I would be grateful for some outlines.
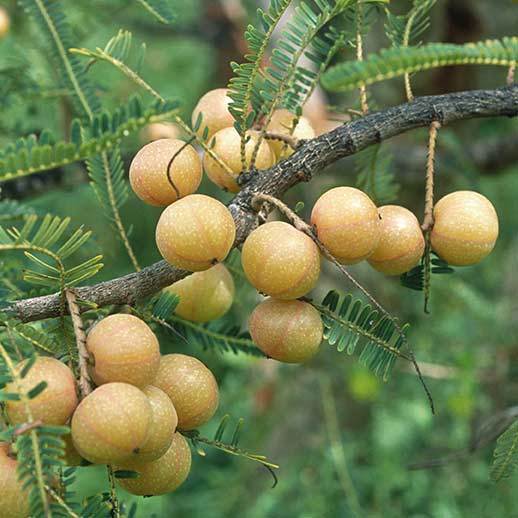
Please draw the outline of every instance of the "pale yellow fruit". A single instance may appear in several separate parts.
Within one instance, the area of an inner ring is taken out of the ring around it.
[[[250,234],[243,245],[241,259],[245,274],[251,284],[260,292],[279,299],[296,299],[306,294],[313,289],[317,282],[320,274],[320,256],[318,248],[311,238],[287,223],[277,221],[263,224]]]
[[[132,315],[126,314],[113,314],[103,319],[93,327],[87,338],[87,349],[91,357],[92,364],[91,371],[92,378],[97,385],[113,382],[119,382],[128,383],[140,387],[144,387],[152,382],[158,370],[160,359],[159,343],[154,333],[144,321]]]
[[[181,136],[182,132],[179,126],[173,123],[153,123],[146,125],[140,133],[140,138],[142,143],[147,143],[162,139],[177,139]]]
[[[178,416],[170,398],[163,391],[151,385],[142,390],[148,398],[152,409],[152,418],[149,435],[146,441],[140,448],[136,458],[140,461],[149,462],[157,459],[166,453],[170,446],[178,423]]]
[[[311,222],[316,228],[318,238],[322,243],[341,264],[352,264],[357,263],[370,256],[378,245],[381,233],[381,222],[375,205],[365,193],[355,188],[349,187],[337,187],[326,192],[318,199],[313,208],[311,216]]]
[[[234,127],[230,127],[218,131],[213,137],[211,141],[211,148],[223,162],[227,165],[231,172],[226,169],[215,160],[207,153],[204,154],[203,165],[204,169],[208,177],[218,186],[231,192],[237,192],[241,189],[236,180],[243,169],[241,157],[241,137]],[[267,141],[263,139],[259,147],[255,163],[255,169],[267,169],[273,165],[275,161],[275,156],[270,146]],[[252,155],[259,139],[258,133],[250,132],[247,135],[247,141],[245,145],[246,169],[250,167]]]
[[[309,120],[302,115],[293,131],[293,124],[297,116],[286,109],[278,109],[273,114],[270,122],[267,128],[268,132],[279,135],[291,136],[298,140],[307,140],[315,138],[315,132]],[[283,142],[279,140],[270,140],[268,141],[276,156],[277,160],[291,156],[294,150]]]
[[[255,308],[249,319],[249,329],[253,340],[256,344],[267,356],[286,363],[299,363],[307,361],[317,353],[323,337],[323,325],[319,312],[311,305],[305,302],[296,300],[285,301],[268,298]]]
[[[29,401],[31,417],[35,421],[41,420],[44,424],[53,425],[63,425],[68,421],[78,404],[74,374],[68,366],[51,357],[39,357],[21,382],[24,391],[28,392],[42,382],[47,382],[47,387],[38,395]],[[6,401],[6,410],[8,418],[11,424],[18,424],[30,421],[23,401]],[[12,382],[5,387],[6,392],[18,393],[16,382]],[[26,360],[17,366],[19,373],[26,364]]]
[[[0,39],[1,39],[5,36],[6,36],[9,31],[10,27],[10,18],[8,12],[4,8],[0,6]]]
[[[439,256],[453,266],[463,266],[476,264],[488,255],[494,248],[499,232],[498,216],[494,207],[488,199],[479,193],[471,191],[459,191],[448,194],[438,201],[434,209],[434,224],[431,236],[432,248]]]
[[[162,357],[159,370],[154,385],[164,391],[172,401],[178,416],[178,428],[182,430],[189,430],[197,428],[210,420],[216,411],[219,403],[219,392],[216,380],[211,371],[200,361],[193,357],[181,354],[170,354]]]
[[[205,128],[208,128],[208,138],[212,137],[216,132],[222,129],[233,126],[234,119],[228,109],[229,104],[233,101],[227,96],[228,90],[225,88],[220,88],[209,91],[202,96],[194,109],[192,115],[192,127],[196,125],[200,112],[203,118],[200,126],[197,131],[198,136],[202,138],[204,135]]]
[[[391,275],[399,275],[408,271],[418,264],[424,252],[425,242],[419,222],[412,212],[402,206],[388,205],[379,208],[378,212],[381,218],[381,235],[379,243],[368,259],[369,264],[378,271]]]
[[[197,322],[207,322],[221,317],[229,310],[233,303],[235,288],[232,276],[226,267],[221,263],[203,272],[197,272],[177,282],[164,290],[170,293],[175,294],[180,297],[180,301],[175,309],[175,313],[185,319]]]
[[[180,140],[172,139],[161,139],[150,143],[141,148],[131,163],[129,171],[129,177],[131,186],[136,195],[145,202],[154,206],[167,206],[179,199],[195,192],[199,187],[202,177],[202,167],[201,160],[196,150],[191,146]],[[169,169],[169,177],[168,176],[168,164],[175,157]],[[170,182],[169,178],[173,181],[174,187]]]
[[[155,461],[147,462],[141,462],[135,461],[131,463],[126,463],[117,469],[134,471],[141,475],[137,478],[118,478],[117,480],[120,486],[130,493],[137,495],[144,496],[159,495],[169,493],[177,489],[187,478],[190,471],[192,458],[190,449],[186,439],[180,433],[175,433],[170,446],[166,453]]]
[[[92,463],[101,464],[121,463],[138,454],[139,449],[145,443],[148,438],[152,421],[152,407],[146,395],[135,386],[124,383],[108,383],[99,387],[81,401],[72,418],[71,431],[74,445],[80,455]]]
[[[25,518],[29,516],[29,507],[28,492],[23,489],[22,482],[19,481],[17,472],[18,462],[9,456],[9,446],[5,443],[0,443],[0,516],[3,518]]]
[[[235,239],[236,231],[235,223],[229,210],[219,201],[208,196],[196,194],[184,198],[166,208],[159,219],[156,230],[156,240],[159,251],[165,260],[174,266],[191,271],[202,271],[225,259],[231,249]]]

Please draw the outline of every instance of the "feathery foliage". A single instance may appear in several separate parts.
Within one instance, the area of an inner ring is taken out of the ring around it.
[[[160,22],[164,24],[171,24],[176,20],[176,15],[172,6],[170,0],[137,0],[148,12]]]
[[[82,226],[68,236],[65,233],[69,226],[71,219],[67,218],[62,219],[48,215],[40,220],[35,214],[27,217],[23,226],[19,229],[14,227],[6,229],[0,226],[0,251],[22,251],[38,270],[28,269],[24,270],[24,281],[54,290],[73,286],[95,275],[102,267],[102,256],[98,255],[80,264],[69,267],[65,266],[65,260],[80,249],[87,242],[91,235],[91,231],[84,231]],[[47,262],[49,258],[53,264]]]
[[[518,421],[515,421],[498,439],[494,454],[493,463],[491,471],[491,478],[495,481],[499,481],[503,479],[509,478],[518,467]]]
[[[344,91],[356,88],[363,84],[371,84],[406,74],[449,65],[466,65],[471,64],[509,66],[515,64],[518,60],[518,37],[505,37],[501,40],[491,40],[461,45],[442,43],[432,43],[418,47],[394,48],[383,50],[378,54],[372,54],[363,62],[345,62],[334,66],[324,73],[322,80],[324,86],[331,91]]]
[[[245,449],[239,447],[241,432],[244,423],[244,419],[240,418],[232,431],[229,443],[223,439],[231,417],[227,414],[222,418],[213,438],[212,439],[202,436],[198,430],[188,431],[181,431],[182,435],[189,438],[194,448],[200,456],[204,457],[206,454],[201,445],[212,447],[227,454],[237,456],[260,464],[268,470],[274,479],[274,488],[277,483],[277,478],[274,471],[280,467],[276,464],[271,462],[265,456],[252,453]]]
[[[4,182],[50,169],[61,167],[96,156],[101,152],[114,148],[121,140],[150,123],[166,120],[176,115],[179,107],[177,102],[158,103],[154,102],[144,108],[139,96],[132,96],[128,102],[122,105],[112,112],[103,111],[95,115],[91,121],[83,122],[76,118],[72,123],[70,131],[71,141],[56,141],[55,137],[48,131],[43,131],[39,138],[33,135],[19,140],[0,151],[0,182]]]
[[[421,263],[408,272],[401,275],[400,279],[403,286],[416,291],[422,291],[425,286],[425,258],[423,257]],[[454,269],[445,261],[434,254],[430,261],[430,274],[449,274],[454,273]]]
[[[340,352],[345,351],[352,356],[360,343],[362,347],[359,359],[377,375],[387,380],[397,357],[408,359],[401,349],[404,343],[404,335],[400,335],[391,319],[359,300],[354,300],[351,294],[341,295],[333,290],[326,295],[321,304],[311,303],[321,314],[325,329],[324,338]],[[402,328],[403,334],[408,327],[407,323]]]
[[[387,203],[396,199],[400,186],[396,181],[394,173],[392,169],[392,156],[385,146],[377,144],[364,150],[356,155],[357,180],[356,185],[370,196],[377,205]]]
[[[387,20],[385,25],[385,29],[387,36],[394,47],[406,47],[410,45],[417,46],[421,43],[417,40],[430,27],[430,13],[437,0],[414,0],[412,7],[405,15],[395,15],[387,10]]]

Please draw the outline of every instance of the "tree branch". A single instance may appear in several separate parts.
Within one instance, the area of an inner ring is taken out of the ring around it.
[[[252,200],[256,194],[262,193],[279,198],[290,188],[300,182],[310,180],[313,176],[340,159],[358,152],[371,145],[416,128],[429,126],[433,120],[445,125],[452,122],[475,118],[518,115],[518,83],[510,86],[493,90],[479,90],[416,98],[411,102],[366,115],[318,137],[304,142],[293,155],[267,170],[242,173],[240,180],[242,189],[228,205],[238,228],[235,246],[239,246],[257,225],[257,214],[252,205]],[[130,304],[147,297],[190,273],[173,267],[161,261],[134,273],[91,286],[80,287],[75,290],[79,299],[88,301],[98,306]],[[24,322],[60,316],[60,294],[15,301],[7,310]]]

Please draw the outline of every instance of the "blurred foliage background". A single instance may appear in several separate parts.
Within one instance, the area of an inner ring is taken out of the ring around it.
[[[458,189],[477,189],[492,200],[500,216],[501,234],[494,253],[479,265],[434,279],[430,316],[422,312],[422,296],[360,264],[350,269],[393,313],[412,324],[410,338],[435,400],[438,415],[432,417],[425,396],[412,370],[400,362],[388,383],[381,382],[354,359],[324,344],[318,357],[306,366],[291,366],[202,348],[196,343],[184,344],[165,334],[160,335],[163,352],[180,351],[198,356],[214,370],[221,386],[220,418],[226,413],[246,419],[242,442],[248,449],[262,453],[281,465],[277,488],[264,468],[210,450],[205,457],[195,455],[190,479],[173,495],[139,500],[138,517],[344,517],[508,517],[517,516],[518,476],[495,485],[488,476],[494,442],[478,432],[487,419],[518,403],[518,249],[516,201],[518,194],[518,121],[500,119],[467,122],[440,131],[438,145],[437,196]],[[243,28],[254,16],[258,1],[174,0],[179,18],[174,26],[161,26],[135,2],[115,0],[64,1],[79,48],[103,46],[120,27],[132,31],[135,39],[148,45],[143,75],[164,97],[181,99],[185,117],[206,90],[226,85],[230,75],[229,60],[239,60],[244,49]],[[70,110],[61,92],[52,89],[53,77],[35,27],[14,1],[3,3],[13,20],[10,35],[0,43],[0,146],[48,127],[61,136],[69,124]],[[106,259],[98,280],[119,276],[132,270],[127,255],[100,210],[82,165],[75,165],[2,185],[2,197],[19,199],[40,211],[72,216],[75,226],[84,223],[94,231],[95,245]],[[438,2],[426,40],[461,42],[516,34],[518,5],[510,0],[447,0]],[[393,155],[391,166],[400,185],[398,203],[422,214],[427,132],[419,131],[394,139],[385,146]],[[505,71],[477,67],[447,68],[420,75],[414,79],[415,95],[503,85]],[[125,223],[132,228],[131,240],[143,265],[159,260],[153,233],[160,212],[132,198],[122,211]],[[308,185],[297,187],[285,198],[290,205],[305,202],[304,216],[320,194],[331,186],[356,183],[355,158],[343,161]],[[111,67],[100,62],[90,72],[108,106],[115,106],[137,89]],[[239,302],[225,318],[246,326],[246,318],[259,297],[237,275]],[[403,81],[396,79],[371,88],[373,103],[379,107],[404,102]],[[345,108],[358,103],[354,95],[324,98],[321,91],[312,111],[313,121],[325,128],[326,104]],[[102,468],[83,468],[75,488],[85,495],[106,487]],[[328,266],[315,296],[318,300],[330,289],[347,290],[349,286]],[[465,454],[438,468],[411,470],[408,466],[463,450]],[[366,43],[367,53],[388,45],[381,24],[376,25]],[[123,141],[124,158],[127,163],[147,137],[145,133]],[[204,180],[201,191],[228,199]],[[404,12],[411,2],[391,1],[394,10]],[[481,447],[465,452],[473,441]]]

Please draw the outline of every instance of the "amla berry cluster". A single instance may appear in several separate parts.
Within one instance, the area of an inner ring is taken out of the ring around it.
[[[180,354],[160,355],[159,344],[153,332],[145,322],[130,314],[113,314],[99,321],[88,334],[86,345],[90,359],[90,374],[97,387],[79,403],[73,372],[55,358],[39,357],[22,380],[22,390],[29,391],[44,380],[46,388],[28,403],[29,416],[23,401],[6,401],[6,413],[11,425],[37,420],[49,425],[71,425],[71,435],[65,437],[65,461],[69,466],[86,463],[115,465],[118,469],[135,471],[141,475],[135,479],[118,479],[121,485],[134,494],[153,495],[173,491],[186,479],[190,469],[191,455],[187,441],[179,431],[191,430],[204,424],[212,418],[218,406],[219,398],[218,385],[211,371],[200,361],[192,357]],[[23,487],[16,481],[16,459],[9,454],[7,445],[0,444],[0,480],[8,496],[0,502],[0,516],[10,516],[11,510],[24,507]],[[5,390],[16,393],[18,388],[12,382]],[[21,371],[26,366],[23,362],[16,367]],[[27,516],[21,512],[12,516]]]

